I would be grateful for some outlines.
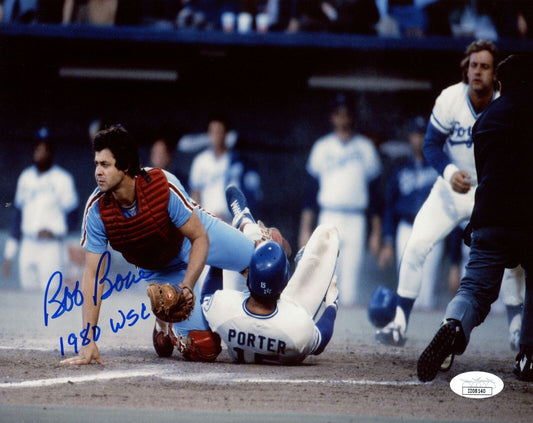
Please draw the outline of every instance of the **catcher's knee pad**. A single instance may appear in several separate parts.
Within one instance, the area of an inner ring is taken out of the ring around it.
[[[221,345],[221,339],[218,334],[210,330],[190,330],[187,338],[180,337],[178,341],[178,349],[186,360],[201,362],[214,362],[222,350]]]
[[[384,286],[378,286],[373,293],[368,308],[368,316],[371,323],[376,327],[381,328],[385,326],[394,319],[397,302],[397,296],[394,291]]]

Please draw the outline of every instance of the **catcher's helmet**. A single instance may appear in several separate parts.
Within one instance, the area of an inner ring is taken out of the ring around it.
[[[397,296],[392,290],[384,286],[378,286],[373,293],[368,308],[368,316],[371,323],[376,327],[381,328],[388,324],[388,323],[394,319],[397,302]]]
[[[262,297],[277,297],[283,290],[288,282],[289,270],[289,264],[285,253],[282,247],[279,243],[272,241],[268,241],[259,245],[254,252],[250,265],[248,282],[250,291],[256,295]]]

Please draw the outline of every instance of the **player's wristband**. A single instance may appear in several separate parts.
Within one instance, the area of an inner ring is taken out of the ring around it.
[[[11,237],[9,237],[6,241],[4,255],[4,259],[7,260],[12,260],[14,259],[18,249],[19,244],[18,240],[15,239]]]
[[[454,173],[459,171],[460,170],[455,164],[451,163],[450,162],[445,168],[443,172],[443,177],[445,180],[446,181],[451,184],[451,180]]]

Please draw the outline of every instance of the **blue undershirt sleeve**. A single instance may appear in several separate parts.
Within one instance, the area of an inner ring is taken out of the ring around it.
[[[10,229],[9,234],[12,238],[17,240],[20,241],[21,237],[21,224],[22,216],[21,209],[15,207],[15,213]]]
[[[326,347],[330,340],[333,334],[334,324],[336,317],[337,311],[335,306],[331,305],[325,309],[323,314],[320,318],[316,323],[316,326],[319,331],[321,335],[321,340],[319,344],[316,349],[311,353],[314,355],[318,355],[322,353]]]
[[[427,128],[425,139],[424,138],[423,151],[424,155],[429,163],[436,169],[439,175],[442,175],[447,165],[451,163],[450,159],[443,150],[444,145],[448,136],[448,135],[441,132],[434,126],[430,123]]]

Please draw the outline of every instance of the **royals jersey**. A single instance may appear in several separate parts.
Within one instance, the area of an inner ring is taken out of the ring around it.
[[[18,180],[15,198],[15,205],[22,213],[21,231],[23,235],[37,237],[38,232],[42,230],[49,230],[57,237],[65,236],[68,232],[67,217],[68,213],[76,209],[78,205],[78,197],[75,187],[74,180],[70,173],[55,164],[47,172],[39,173],[35,166],[29,167],[22,172]]]
[[[201,203],[202,207],[225,221],[231,221],[231,214],[226,203],[225,188],[230,184],[234,184],[242,190],[248,201],[249,208],[253,211],[256,209],[260,194],[260,177],[257,171],[248,163],[235,151],[228,151],[217,158],[211,149],[207,149],[196,156],[192,162],[189,183],[191,190],[200,192]]]
[[[381,171],[381,163],[377,152],[371,140],[361,135],[356,135],[346,142],[342,142],[335,134],[331,133],[317,140],[312,149],[307,164],[307,171],[320,182],[320,186],[317,198],[318,203],[321,208],[342,211],[362,211],[367,208],[369,199],[368,183],[377,177]]]
[[[301,362],[308,355],[317,349],[321,340],[321,335],[313,320],[302,307],[283,299],[278,300],[276,309],[270,315],[259,315],[251,313],[244,305],[250,293],[225,289],[216,291],[212,296],[208,296],[204,299],[203,306],[204,315],[211,329],[219,334],[223,342],[227,345],[229,354],[233,360],[242,363],[253,363],[270,362],[280,364],[289,364]]]
[[[216,157],[212,150],[208,149],[198,155],[192,162],[189,183],[190,189],[201,193],[201,204],[205,209],[226,220],[228,220],[230,216],[225,197],[225,189],[227,182],[226,175],[230,162],[230,154],[227,152],[218,157]]]
[[[387,183],[385,198],[385,206],[383,220],[383,237],[390,241],[394,238],[398,222],[401,221],[413,222],[420,208],[427,198],[438,176],[434,168],[426,161],[418,161],[411,159],[407,162],[397,167],[392,171]]]
[[[441,176],[447,164],[453,163],[461,170],[466,171],[471,177],[471,185],[477,185],[477,179],[474,158],[472,136],[472,128],[480,114],[475,112],[468,95],[468,85],[462,82],[444,89],[436,100],[431,116],[424,147],[424,154]],[[443,135],[443,146],[440,140],[432,139],[431,135],[434,130]],[[500,94],[496,91],[492,99],[497,98]],[[438,154],[437,149],[443,153]]]

